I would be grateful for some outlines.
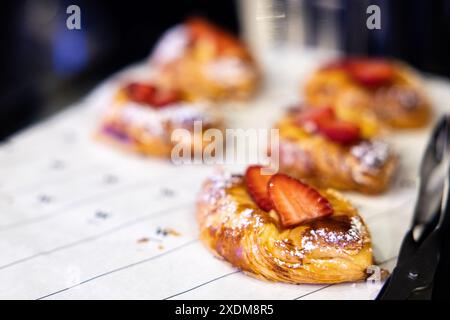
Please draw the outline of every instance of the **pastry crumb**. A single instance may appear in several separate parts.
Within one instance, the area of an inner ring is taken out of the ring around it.
[[[170,235],[170,236],[174,236],[178,237],[181,236],[181,233],[176,230],[172,228],[167,228],[161,229],[163,228],[158,228],[156,232],[157,234],[165,236]]]
[[[151,240],[150,239],[146,237],[143,237],[139,239],[138,238],[137,243],[142,244],[147,243]]]
[[[181,236],[181,233],[174,229],[169,228],[165,230],[167,231],[166,232],[170,235],[178,237]]]

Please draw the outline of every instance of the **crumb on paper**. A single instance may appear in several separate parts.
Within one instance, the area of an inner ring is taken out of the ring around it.
[[[177,237],[181,236],[181,233],[176,230],[171,228],[167,228],[166,231],[169,235],[175,236]]]
[[[136,241],[140,244],[148,243],[150,240],[150,239],[146,237],[143,237],[139,239]]]
[[[159,246],[158,244],[158,249],[160,250],[164,250],[164,246],[160,244]]]
[[[169,235],[172,236],[177,236],[175,237],[181,236],[181,233],[176,230],[172,228],[158,228],[156,232],[158,234],[165,236]]]

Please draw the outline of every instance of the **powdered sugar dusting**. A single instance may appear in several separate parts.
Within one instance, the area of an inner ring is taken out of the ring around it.
[[[156,64],[165,64],[178,58],[183,55],[188,44],[189,40],[188,32],[185,26],[181,25],[178,25],[171,28],[165,32],[158,42],[154,51],[152,55],[152,62]]]
[[[370,169],[375,169],[383,166],[389,157],[391,152],[388,144],[382,141],[378,140],[371,141],[364,141],[356,145],[351,148],[351,154],[357,158],[361,163],[361,164]]]
[[[320,247],[320,241],[324,241],[328,244],[334,245],[340,248],[344,248],[348,246],[361,245],[363,244],[365,240],[363,236],[365,233],[364,226],[361,220],[358,216],[353,216],[350,220],[350,228],[344,232],[338,232],[322,227],[311,229],[302,239],[302,246],[303,250],[307,251],[311,251],[319,247]]]
[[[229,86],[236,85],[236,83],[245,82],[250,78],[254,76],[254,72],[252,68],[246,63],[240,59],[233,57],[224,57],[215,60],[211,62],[205,66],[205,71],[209,78],[219,83]]]
[[[139,104],[134,102],[128,101],[125,105],[121,105],[120,108],[113,108],[109,110],[110,114],[120,118],[123,122],[128,123],[133,126],[140,127],[154,134],[160,135],[164,134],[165,130],[164,126],[169,122],[175,126],[181,126],[187,123],[192,123],[197,120],[202,120],[206,125],[214,122],[213,116],[207,112],[207,106],[201,103],[191,103],[179,102],[161,109],[157,110],[145,105]]]

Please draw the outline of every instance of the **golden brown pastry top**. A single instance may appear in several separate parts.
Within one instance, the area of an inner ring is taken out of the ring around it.
[[[393,175],[397,164],[397,157],[388,144],[380,139],[371,137],[372,133],[369,128],[361,126],[361,138],[350,143],[344,144],[334,141],[319,133],[308,130],[308,126],[304,127],[296,123],[296,115],[298,111],[291,111],[275,125],[279,129],[280,139],[280,165],[283,172],[305,180],[309,183],[318,187],[330,187],[342,190],[351,190],[371,194],[376,194],[386,190]]]
[[[418,127],[427,123],[430,117],[430,104],[423,91],[423,86],[418,76],[412,69],[401,63],[383,59],[349,58],[335,61],[317,70],[308,81],[305,88],[305,98],[311,105],[320,106],[328,105],[333,106],[342,117],[357,122],[365,122],[366,126],[371,126],[373,133],[384,129],[383,124],[397,128]],[[374,71],[369,68],[362,72],[357,70],[363,69],[365,64],[373,64]],[[381,73],[378,79],[377,72]]]
[[[174,27],[162,37],[152,55],[152,64],[158,72],[157,81],[170,88],[175,88],[182,91],[185,96],[192,100],[205,99],[217,100],[232,99],[246,99],[254,92],[259,82],[260,74],[256,64],[247,47],[236,37],[217,26],[201,18],[191,18],[182,25]]]

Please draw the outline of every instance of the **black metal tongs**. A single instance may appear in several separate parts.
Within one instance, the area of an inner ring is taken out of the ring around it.
[[[395,269],[387,280],[377,297],[377,300],[427,300],[432,298],[437,282],[436,278],[437,270],[443,269],[440,264],[448,262],[448,243],[450,228],[450,173],[449,169],[450,149],[450,116],[443,116],[434,129],[422,159],[420,170],[418,196],[413,217],[412,226],[403,239]],[[447,255],[444,260],[443,254]]]

